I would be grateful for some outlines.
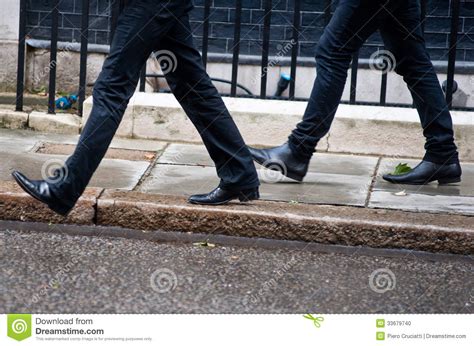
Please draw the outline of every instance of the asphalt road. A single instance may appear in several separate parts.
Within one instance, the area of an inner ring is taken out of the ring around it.
[[[270,248],[216,244],[215,248],[190,244],[179,244],[133,239],[81,236],[0,229],[0,313],[22,312],[39,313],[304,313],[308,312],[333,313],[474,313],[474,259],[462,256],[434,256],[402,251],[374,255],[362,248],[351,248],[341,252],[339,247],[326,247],[322,250],[278,247]]]

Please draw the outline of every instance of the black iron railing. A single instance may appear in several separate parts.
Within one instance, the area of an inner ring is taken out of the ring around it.
[[[447,73],[447,79],[445,87],[446,99],[451,108],[455,86],[454,77],[455,73],[456,51],[460,18],[460,4],[462,0],[452,0],[451,13],[451,26],[449,38]],[[55,113],[56,75],[58,44],[59,0],[53,0],[51,11],[52,20],[51,35],[48,97],[48,113]],[[248,91],[245,97],[275,98],[275,96],[267,94],[267,71],[269,63],[269,51],[272,9],[272,0],[263,0],[263,6],[264,10],[260,84],[260,94],[256,96],[250,95]],[[81,41],[80,57],[79,96],[79,104],[78,113],[82,116],[82,105],[85,99],[86,90],[89,14],[90,0],[82,0]],[[301,25],[301,0],[295,0],[293,11],[291,59],[290,65],[289,96],[282,99],[296,100],[295,91],[297,81],[296,72],[298,66],[299,36]],[[20,112],[23,108],[23,100],[25,73],[26,10],[27,0],[20,0],[20,19],[17,84],[17,96],[16,109]],[[232,49],[232,68],[230,84],[230,96],[242,96],[237,94],[237,88],[245,89],[237,83],[237,79],[239,71],[240,47],[242,8],[242,0],[235,0],[234,38]],[[387,73],[382,73],[380,83],[380,97],[379,102],[361,102],[357,100],[357,78],[359,66],[359,54],[355,53],[352,60],[350,86],[350,97],[348,103],[353,104],[369,104],[397,106],[411,106],[413,105],[386,103],[387,87]],[[202,29],[202,58],[205,65],[208,61],[210,24],[209,19],[211,8],[212,0],[204,0],[204,15]],[[111,39],[115,31],[118,16],[126,4],[128,0],[111,0]],[[144,92],[146,77],[162,77],[155,74],[148,74],[145,65],[141,72],[139,90]],[[331,17],[331,0],[326,0],[324,14],[325,22],[328,23]],[[427,0],[421,0],[423,21],[426,14],[426,6]],[[474,110],[474,108],[463,108],[467,110]]]

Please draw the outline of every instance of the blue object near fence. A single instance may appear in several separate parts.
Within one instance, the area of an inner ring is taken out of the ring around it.
[[[55,100],[56,109],[60,109],[65,110],[71,109],[74,103],[76,103],[78,98],[77,95],[70,95],[66,96],[63,96]]]

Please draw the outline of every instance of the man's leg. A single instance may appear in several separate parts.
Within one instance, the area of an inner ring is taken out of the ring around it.
[[[403,77],[408,86],[419,114],[426,142],[425,147],[426,151],[425,160],[437,163],[452,163],[458,161],[458,155],[456,146],[454,142],[452,119],[438,79],[426,49],[421,27],[421,9],[418,1],[401,0],[400,6],[389,16],[380,29],[386,48],[394,55],[396,62],[395,71]]]
[[[316,54],[316,61],[317,75],[305,113],[302,120],[293,131],[289,138],[289,145],[293,153],[306,161],[310,159],[318,142],[329,130],[341,99],[353,53],[357,51],[371,34],[376,31],[381,15],[385,15],[386,9],[381,5],[387,1],[373,0],[341,0],[338,5],[331,19],[319,41]]]
[[[387,174],[382,177],[389,182],[401,184],[425,184],[436,180],[441,184],[460,182],[462,172],[459,162],[457,148],[454,142],[453,127],[451,116],[436,74],[426,49],[421,27],[421,11],[419,1],[401,0],[397,9],[384,22],[380,29],[385,45],[390,52],[394,55],[396,63],[395,71],[403,77],[411,93],[418,111],[426,140],[425,147],[426,151],[423,161],[407,174],[398,175]]]
[[[73,155],[69,157],[64,166],[55,173],[59,177],[46,181],[30,181],[17,172],[13,174],[18,183],[28,192],[36,198],[48,204],[50,208],[62,214],[66,214],[74,205],[84,190],[105,154],[120,123],[129,100],[135,91],[138,82],[140,70],[151,53],[155,42],[161,39],[172,26],[174,18],[169,16],[168,2],[163,1],[148,0],[132,1],[119,17],[118,24],[112,44],[110,53],[96,82],[93,92],[93,109],[80,137],[79,142]]]
[[[217,173],[221,180],[220,187],[226,190],[235,191],[256,188],[259,184],[258,177],[250,153],[224,103],[210,79],[204,68],[201,57],[194,44],[187,14],[178,19],[177,24],[171,29],[166,37],[160,42],[159,49],[167,50],[176,57],[176,67],[166,74],[167,81],[173,93],[198,131],[211,157],[216,165]]]
[[[249,148],[255,161],[270,169],[280,170],[283,174],[295,180],[302,181],[307,172],[309,163],[318,142],[328,132],[341,99],[353,53],[357,51],[369,36],[377,29],[381,16],[385,15],[387,10],[383,4],[391,1],[383,0],[340,0],[331,20],[325,29],[318,43],[316,58],[317,75],[305,113],[301,122],[296,127],[289,137],[288,142],[278,147],[267,149],[259,149]]]

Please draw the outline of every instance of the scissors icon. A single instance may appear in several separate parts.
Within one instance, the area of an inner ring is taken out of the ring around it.
[[[302,316],[307,319],[312,320],[315,327],[320,328],[321,324],[322,323],[319,323],[324,321],[324,318],[319,316],[318,317],[314,317],[314,316],[310,314],[307,314]]]

